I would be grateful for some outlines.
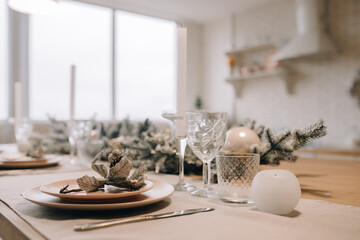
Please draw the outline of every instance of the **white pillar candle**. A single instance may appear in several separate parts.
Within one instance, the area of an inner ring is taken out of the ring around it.
[[[15,123],[20,123],[20,122],[22,118],[22,87],[21,82],[16,81],[14,84],[14,93],[15,109],[14,113],[15,119]]]
[[[254,178],[252,184],[251,191],[251,195],[257,208],[261,211],[269,213],[278,214],[287,214],[294,210],[300,198],[301,192],[300,185],[295,175],[289,171],[285,170],[277,169],[272,170],[265,170],[258,173]]]
[[[75,65],[71,65],[71,69],[70,80],[71,81],[70,86],[70,120],[74,120],[75,108],[75,77],[76,69]]]
[[[175,121],[176,128],[175,135],[177,137],[182,137],[186,136],[185,112],[186,106],[186,99],[187,95],[186,92],[187,70],[187,28],[182,27],[178,28],[177,35],[177,115],[184,117],[184,119]]]

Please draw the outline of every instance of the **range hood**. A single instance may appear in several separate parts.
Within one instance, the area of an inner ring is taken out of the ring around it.
[[[305,57],[322,56],[326,56],[331,55],[337,52],[337,50],[333,42],[330,37],[325,31],[325,23],[320,21],[320,16],[319,3],[324,1],[312,0],[295,0],[296,8],[297,34],[289,43],[282,48],[281,47],[279,51],[274,57],[278,60],[284,60],[301,58]]]

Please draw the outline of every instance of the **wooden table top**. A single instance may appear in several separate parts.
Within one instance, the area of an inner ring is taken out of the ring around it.
[[[309,153],[317,155],[334,155],[347,156],[360,157],[360,150],[359,148],[349,149],[343,149],[325,148],[301,148],[297,150],[296,151],[296,152],[303,153]]]
[[[314,158],[299,158],[295,163],[283,162],[279,166],[261,165],[261,170],[270,169],[285,169],[294,173],[297,177],[300,183],[302,191],[301,198],[322,200],[334,203],[357,206],[360,206],[360,161],[331,160]]]

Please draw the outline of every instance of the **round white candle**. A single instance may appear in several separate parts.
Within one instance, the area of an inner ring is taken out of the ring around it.
[[[294,210],[300,198],[301,192],[300,185],[295,175],[289,171],[285,170],[275,169],[273,170],[264,170],[258,173],[254,178],[252,184],[251,191],[251,195],[257,208],[261,211],[269,213],[278,214],[287,214]]]

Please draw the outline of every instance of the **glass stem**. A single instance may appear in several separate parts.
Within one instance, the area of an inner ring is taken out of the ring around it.
[[[179,159],[179,177],[178,184],[183,184],[184,182],[184,159],[186,144],[186,139],[184,138],[182,139],[176,139],[177,149],[178,147]]]
[[[210,162],[204,162],[203,167],[203,181],[204,185],[203,188],[205,189],[209,189],[210,185],[211,171],[210,166]]]

